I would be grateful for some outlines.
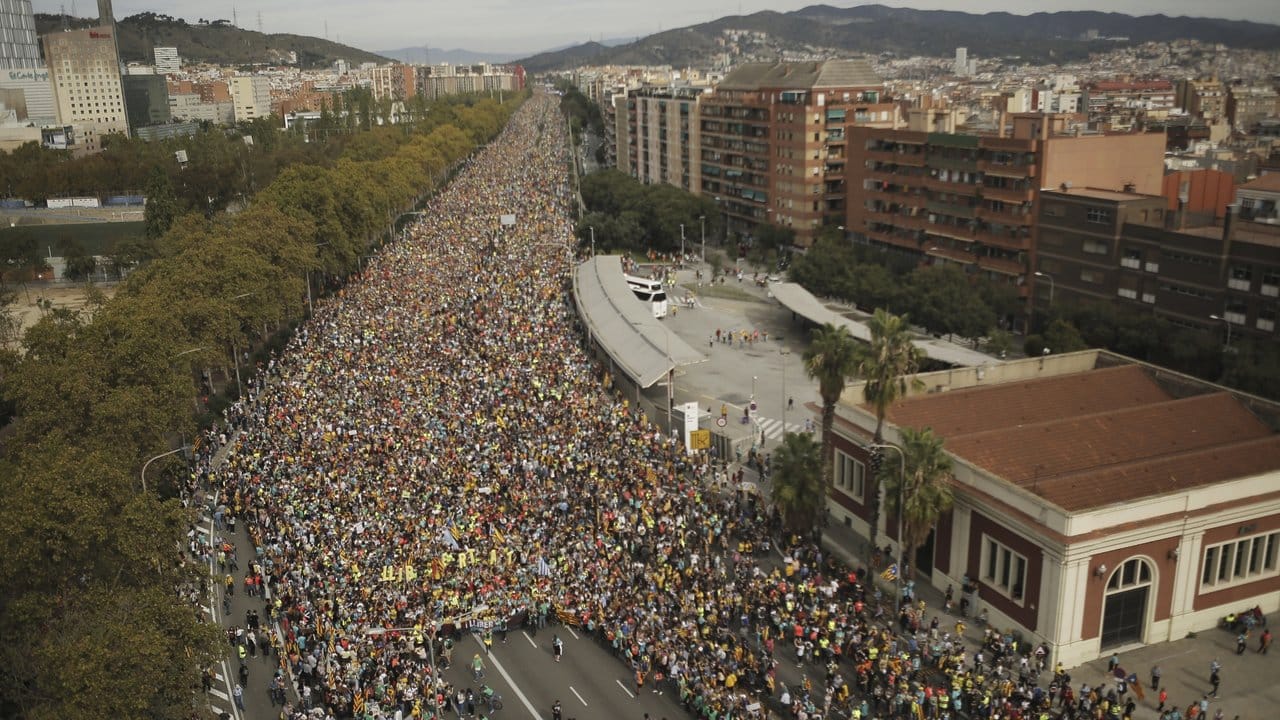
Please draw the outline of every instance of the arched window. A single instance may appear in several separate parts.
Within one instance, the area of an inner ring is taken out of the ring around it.
[[[1151,584],[1152,580],[1151,566],[1145,561],[1139,558],[1133,558],[1125,562],[1113,572],[1107,586],[1107,594],[1131,589]]]

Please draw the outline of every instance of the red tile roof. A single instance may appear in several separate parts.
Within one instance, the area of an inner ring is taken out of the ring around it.
[[[897,426],[931,427],[946,440],[946,450],[989,473],[1032,492],[1068,511],[1077,511],[1280,469],[1280,435],[1228,392],[1214,392],[1175,399],[1152,379],[1143,365],[1127,365],[1044,378],[916,396],[891,408],[887,418]]]

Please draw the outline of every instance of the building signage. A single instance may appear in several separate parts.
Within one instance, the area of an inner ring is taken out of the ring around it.
[[[49,81],[49,72],[36,70],[10,70],[7,78],[11,81]]]
[[[94,31],[89,31],[89,37],[93,39],[111,39],[111,33],[106,33]]]

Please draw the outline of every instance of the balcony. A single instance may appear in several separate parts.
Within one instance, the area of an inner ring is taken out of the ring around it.
[[[982,257],[978,258],[979,268],[1002,274],[1013,276],[1021,276],[1025,274],[1026,270],[1025,266],[1020,261],[1008,260],[999,258]]]
[[[992,187],[985,185],[981,187],[981,195],[987,199],[997,200],[1010,203],[1019,204],[1026,202],[1031,202],[1034,198],[1034,191],[1029,187],[1024,189]]]
[[[1251,283],[1250,279],[1232,278],[1227,281],[1227,287],[1230,289],[1239,291],[1248,292],[1251,288]]]
[[[978,162],[975,158],[951,157],[933,154],[926,157],[927,165],[932,168],[967,171],[974,171],[978,169]]]
[[[988,230],[979,230],[974,235],[974,239],[984,245],[1018,251],[1025,251],[1029,249],[1030,242],[1029,238],[1020,238],[1014,237],[1004,234],[995,233]]]
[[[974,217],[976,208],[969,206],[954,205],[954,204],[930,200],[925,203],[925,206],[928,211],[934,213],[970,219]]]
[[[1265,282],[1261,286],[1260,291],[1263,296],[1270,297],[1276,297],[1280,296],[1280,286],[1265,284]]]
[[[966,251],[957,249],[940,247],[930,247],[925,252],[926,255],[937,258],[941,258],[949,261],[968,265],[974,263],[976,259],[971,253]]]
[[[1021,213],[1008,210],[995,210],[991,208],[983,206],[979,206],[976,210],[976,216],[979,218],[1007,225],[1030,225],[1033,217],[1028,213]]]
[[[898,153],[892,151],[874,150],[869,150],[865,152],[866,158],[872,161],[891,164],[897,164]]]
[[[977,186],[971,183],[960,183],[947,181],[929,176],[925,176],[920,179],[921,184],[928,189],[943,192],[960,194],[975,197],[977,196],[976,190]]]
[[[1259,318],[1256,322],[1257,329],[1267,332],[1273,332],[1275,329],[1275,322],[1272,320]]]
[[[1141,269],[1141,260],[1137,258],[1122,258],[1120,261],[1120,267],[1137,270]]]
[[[1144,270],[1149,273],[1158,274],[1159,272],[1159,264],[1155,262],[1146,262],[1144,265]]]
[[[977,164],[978,170],[986,174],[1014,178],[1026,178],[1035,177],[1037,173],[1037,166],[1033,164],[1008,164],[996,163],[986,160],[979,160]]]

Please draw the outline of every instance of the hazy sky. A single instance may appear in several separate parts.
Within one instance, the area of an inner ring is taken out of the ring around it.
[[[264,32],[285,32],[322,37],[326,37],[370,51],[422,45],[499,52],[529,52],[599,38],[627,38],[730,16],[767,10],[788,11],[816,4],[813,0],[743,0],[739,2],[719,0],[460,0],[445,3],[421,0],[148,0],[114,0],[114,14],[119,18],[150,10],[194,21],[200,18],[231,20],[235,9],[240,28],[258,29],[259,14]],[[1212,3],[1188,0],[886,0],[887,5],[980,12],[1003,11],[1022,13],[1039,11],[1096,9],[1134,14],[1207,15],[1280,24],[1280,0],[1224,0]],[[96,14],[96,0],[32,0],[36,12],[58,13],[60,6],[84,18]],[[826,4],[844,7],[855,4],[833,0]]]

